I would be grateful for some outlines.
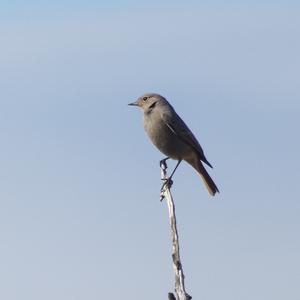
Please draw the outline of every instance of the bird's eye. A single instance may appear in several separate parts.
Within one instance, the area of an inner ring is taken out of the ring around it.
[[[146,101],[148,98],[149,97],[143,97],[143,101]]]

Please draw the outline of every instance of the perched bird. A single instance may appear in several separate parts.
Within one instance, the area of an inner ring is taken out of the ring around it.
[[[201,146],[191,131],[184,122],[178,115],[170,104],[165,98],[158,94],[152,93],[142,95],[137,101],[129,104],[130,105],[137,106],[143,109],[144,113],[144,128],[152,142],[161,152],[168,157],[164,160],[171,158],[178,161],[178,162],[170,178],[172,177],[179,164],[183,160],[190,164],[201,176],[210,194],[214,195],[219,191],[216,185],[204,167],[202,163],[203,162],[212,168],[212,166],[208,161],[205,156]]]

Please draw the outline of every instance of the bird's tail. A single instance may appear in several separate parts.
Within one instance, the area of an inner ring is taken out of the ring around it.
[[[200,160],[195,161],[191,162],[187,161],[195,168],[202,178],[209,193],[213,196],[218,192],[219,194],[219,191],[216,185],[208,173]]]

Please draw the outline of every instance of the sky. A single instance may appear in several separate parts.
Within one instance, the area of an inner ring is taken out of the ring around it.
[[[266,300],[299,299],[300,265],[300,203],[297,189],[300,177],[300,120],[300,8],[296,1],[192,1],[188,3],[170,1],[145,3],[136,1],[30,1],[3,2],[0,14],[0,131],[1,143],[0,168],[0,299],[21,300],[138,299],[165,299],[174,287],[174,276],[172,268],[170,231],[166,203],[159,201],[160,179],[159,160],[164,157],[149,141],[143,130],[141,110],[127,105],[145,92],[157,92],[166,97],[197,137],[214,169],[209,171],[220,189],[220,194],[213,198],[209,196],[197,173],[187,164],[182,164],[175,174],[172,192],[175,201],[183,267],[186,277],[186,289],[194,299],[213,300]],[[174,161],[169,163],[170,169],[175,165]]]

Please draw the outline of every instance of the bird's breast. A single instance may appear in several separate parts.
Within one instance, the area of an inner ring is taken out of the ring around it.
[[[166,124],[159,115],[152,114],[154,115],[144,115],[144,126],[145,130],[153,144],[163,153],[167,156],[176,159],[184,159],[190,152],[190,147],[181,140]]]

